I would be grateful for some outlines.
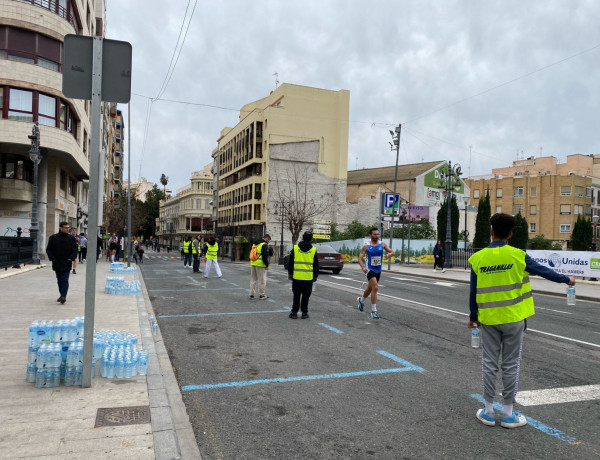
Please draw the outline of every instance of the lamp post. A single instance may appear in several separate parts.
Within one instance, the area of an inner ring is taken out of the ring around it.
[[[169,251],[172,250],[172,245],[173,231],[173,227],[174,225],[172,221],[170,223],[170,238]]]
[[[32,218],[31,216],[30,234],[33,241],[32,263],[37,265],[41,263],[38,254],[38,243],[37,238],[39,229],[38,222],[38,166],[41,159],[41,154],[39,149],[40,143],[40,135],[38,122],[36,122],[32,129],[32,135],[28,136],[31,141],[31,147],[29,152],[29,156],[33,163],[34,174],[33,181]]]
[[[394,181],[394,191],[393,189],[394,199],[392,209],[392,214],[390,226],[390,241],[389,248],[392,249],[393,247],[393,240],[394,218],[395,201],[396,197],[397,179],[398,171],[399,151],[401,131],[401,123],[393,131],[389,131],[393,141],[390,145],[392,152],[395,148],[396,152],[395,174]],[[391,270],[391,256],[388,260],[388,270]],[[383,238],[383,235],[380,235],[381,239]]]
[[[467,227],[467,216],[468,206],[470,199],[470,197],[466,196],[462,198],[465,205],[465,217],[464,238],[464,244],[465,260],[465,264],[464,268],[467,269],[468,264],[467,249],[468,235],[469,233]]]
[[[405,262],[404,249],[405,237],[404,239],[405,232],[404,234],[405,223],[406,211],[405,207],[407,204],[406,202],[402,202],[402,209],[401,213],[402,219],[402,231],[401,229],[402,234],[401,255],[401,263],[404,264]]]
[[[235,222],[235,216],[232,215],[232,232],[231,251],[231,261],[234,262],[235,260],[235,231],[236,227],[233,225]]]
[[[281,234],[280,253],[278,263],[279,266],[284,264],[283,236],[284,226],[284,220],[286,208],[286,201],[282,201],[275,204],[275,210],[274,215],[281,214]]]
[[[440,177],[443,183],[442,186],[446,192],[447,204],[447,212],[446,233],[444,249],[444,253],[445,257],[448,262],[447,267],[452,269],[452,244],[451,223],[452,225],[451,216],[451,207],[452,193],[455,186],[458,190],[460,186],[460,176],[462,173],[460,165],[456,164],[453,168],[451,161],[449,161],[446,170],[440,173]]]

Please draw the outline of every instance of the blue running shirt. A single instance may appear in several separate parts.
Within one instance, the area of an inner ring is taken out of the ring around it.
[[[384,250],[383,251],[383,246],[380,242],[377,246],[372,246],[369,242],[367,245],[367,268],[375,273],[380,273],[382,270],[382,262]]]

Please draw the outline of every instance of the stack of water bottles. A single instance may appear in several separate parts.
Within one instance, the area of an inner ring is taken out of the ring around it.
[[[108,276],[106,280],[105,293],[113,295],[124,295],[128,296],[137,297],[141,295],[141,283],[138,281],[130,281],[126,282],[123,277],[118,276],[114,277]]]
[[[60,320],[55,323],[51,321],[34,321],[29,328],[29,338],[28,359],[26,380],[39,388],[57,387],[63,379],[65,386],[81,385],[82,381],[83,361],[83,341],[84,325],[83,318],[78,317],[71,320]],[[148,359],[147,351],[137,349],[137,337],[124,331],[119,332],[102,330],[94,333],[93,344],[92,377],[99,375],[96,370],[98,359],[102,368],[100,373],[103,377],[112,378],[128,378],[146,374]]]
[[[136,266],[124,267],[124,262],[112,262],[110,267],[110,271],[113,273],[135,273],[137,270]]]

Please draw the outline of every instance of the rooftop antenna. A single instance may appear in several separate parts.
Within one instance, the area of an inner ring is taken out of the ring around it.
[[[278,72],[274,72],[276,73],[271,74],[277,78],[275,78],[275,82],[276,88],[275,88],[276,90],[280,82],[278,79],[278,74],[279,76]]]

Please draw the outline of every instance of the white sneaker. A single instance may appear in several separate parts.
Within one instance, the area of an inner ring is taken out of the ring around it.
[[[444,269],[442,269],[442,273],[445,273],[447,271]]]
[[[436,269],[433,269],[433,272],[436,272]]]

